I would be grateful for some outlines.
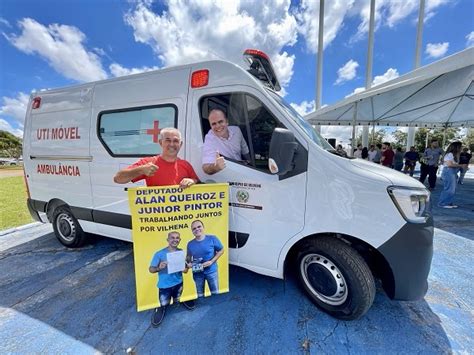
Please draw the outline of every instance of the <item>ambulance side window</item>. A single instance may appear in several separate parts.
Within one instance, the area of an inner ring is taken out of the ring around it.
[[[171,105],[153,106],[100,112],[98,122],[98,137],[110,155],[117,157],[124,156],[122,157],[151,156],[161,153],[161,148],[158,142],[159,133],[162,128],[169,127],[176,127],[177,121],[177,106]]]
[[[257,98],[248,94],[242,93],[233,93],[229,94],[215,95],[210,97],[206,97],[201,100],[201,109],[203,141],[210,128],[208,117],[209,112],[216,108],[222,110],[228,118],[229,126],[235,126],[239,127],[249,148],[250,154],[250,161],[241,163],[269,173],[268,164],[269,147],[272,134],[276,127],[285,128]]]

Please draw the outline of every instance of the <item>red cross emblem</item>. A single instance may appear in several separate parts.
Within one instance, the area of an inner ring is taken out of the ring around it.
[[[147,135],[153,135],[153,141],[154,143],[158,143],[158,137],[160,133],[161,129],[157,127],[159,127],[159,121],[157,120],[154,121],[153,129],[147,129],[146,132]]]

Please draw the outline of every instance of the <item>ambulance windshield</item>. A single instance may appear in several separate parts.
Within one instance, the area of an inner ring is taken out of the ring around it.
[[[277,94],[271,90],[267,90],[279,105],[285,110],[288,115],[305,133],[311,140],[321,147],[326,150],[333,151],[334,149],[312,126],[312,125],[305,120],[301,116],[298,112],[281,97]]]

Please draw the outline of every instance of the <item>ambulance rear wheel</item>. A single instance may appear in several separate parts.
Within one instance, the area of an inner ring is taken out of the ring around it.
[[[64,206],[60,206],[55,209],[53,216],[53,227],[55,234],[57,238],[61,243],[67,247],[72,248],[76,248],[82,246],[85,242],[86,236],[77,220],[73,215],[69,208]]]
[[[357,319],[364,315],[372,305],[375,295],[375,283],[371,271],[362,257],[352,248],[342,241],[333,237],[322,237],[309,242],[301,248],[297,256],[298,278],[302,287],[306,292],[313,303],[333,317],[344,320],[352,320]]]

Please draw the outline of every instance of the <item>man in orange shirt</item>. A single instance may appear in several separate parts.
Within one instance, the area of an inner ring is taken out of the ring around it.
[[[199,179],[191,165],[185,160],[178,158],[178,153],[183,144],[179,130],[172,128],[163,128],[160,133],[159,143],[162,148],[162,154],[155,156],[141,159],[132,165],[119,171],[114,177],[114,182],[121,184],[142,180],[146,181],[147,186],[155,186],[178,185],[182,188],[186,188],[198,182]]]
[[[178,153],[183,144],[180,131],[174,128],[163,128],[160,133],[159,143],[162,148],[162,154],[155,156],[141,159],[127,168],[120,170],[114,177],[114,183],[124,184],[131,181],[134,182],[145,179],[147,186],[155,186],[178,185],[182,188],[186,188],[198,182],[199,179],[191,165],[185,160],[178,158]],[[155,326],[159,325],[164,316],[165,307],[155,308],[152,318],[152,324]],[[185,307],[191,310],[195,308],[195,302],[191,300],[183,303]]]

